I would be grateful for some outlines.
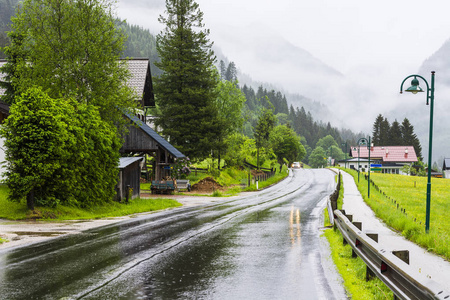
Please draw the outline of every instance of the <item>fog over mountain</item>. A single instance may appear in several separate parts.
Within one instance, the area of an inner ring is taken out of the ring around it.
[[[204,14],[205,27],[211,30],[210,38],[229,60],[234,62],[241,73],[240,82],[269,83],[286,94],[288,101],[296,106],[305,103],[320,103],[326,113],[312,112],[314,117],[338,127],[348,128],[354,131],[371,133],[376,116],[381,113],[392,122],[396,119],[400,122],[407,116],[421,140],[424,156],[428,151],[429,107],[425,106],[425,95],[399,95],[399,87],[404,77],[418,72],[428,80],[432,69],[436,70],[436,105],[435,112],[434,159],[447,155],[445,144],[449,137],[450,120],[448,116],[447,85],[450,60],[444,55],[450,51],[447,40],[450,35],[450,20],[447,16],[450,2],[438,0],[426,5],[421,0],[400,1],[381,0],[375,5],[371,2],[355,0],[342,1],[303,1],[281,0],[276,2],[255,0],[230,0],[226,1],[196,0]],[[163,27],[158,21],[158,15],[164,14],[165,0],[118,0],[118,15],[130,23],[142,26],[156,35]]]

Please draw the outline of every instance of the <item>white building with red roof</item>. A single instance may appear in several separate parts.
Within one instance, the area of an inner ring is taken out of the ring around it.
[[[379,169],[381,173],[398,174],[404,174],[401,170],[402,167],[406,165],[411,165],[419,160],[418,159],[413,146],[374,146],[370,148],[370,163],[373,168]],[[353,158],[347,161],[347,166],[355,170],[368,167],[369,153],[369,149],[364,145],[351,147],[349,155]],[[358,157],[359,159],[359,167],[358,164]],[[360,164],[362,160],[364,163]]]

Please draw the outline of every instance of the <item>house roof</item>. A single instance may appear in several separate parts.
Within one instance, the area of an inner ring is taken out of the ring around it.
[[[443,168],[441,169],[446,170],[450,169],[450,158],[444,158],[443,167]]]
[[[418,160],[413,146],[375,146],[371,147],[370,156],[372,160],[378,159],[384,162],[417,162]],[[366,146],[360,146],[359,149],[359,158],[368,158],[369,154],[369,151]],[[358,157],[358,146],[352,146],[349,154],[353,157]]]
[[[129,59],[125,60],[131,75],[131,77],[126,84],[133,89],[143,102],[143,106],[155,106],[155,102],[154,97],[152,81],[150,66],[150,62],[148,58],[138,58],[134,59]]]
[[[128,118],[136,125],[148,136],[152,139],[162,148],[170,153],[173,157],[178,158],[183,158],[186,156],[183,154],[162,137],[150,127],[139,119],[134,115],[131,115],[125,112],[125,116]]]
[[[143,159],[143,157],[121,157],[119,160],[119,164],[118,168],[121,169],[123,169],[132,164]]]

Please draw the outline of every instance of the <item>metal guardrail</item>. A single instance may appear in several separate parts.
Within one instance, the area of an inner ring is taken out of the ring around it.
[[[333,225],[334,225],[334,215],[331,201],[330,197],[328,197],[327,202],[327,207],[329,219],[330,224]]]
[[[390,252],[378,244],[378,235],[374,233],[367,233],[362,232],[362,223],[358,222],[352,223],[352,216],[346,216],[341,210],[334,210],[334,224],[341,232],[346,242],[351,245],[354,255],[358,255],[365,263],[367,267],[367,277],[375,275],[387,285],[392,290],[395,295],[395,299],[415,299],[419,300],[426,299],[450,299],[450,293],[442,288],[438,283],[415,272],[409,265],[409,253],[407,250]]]

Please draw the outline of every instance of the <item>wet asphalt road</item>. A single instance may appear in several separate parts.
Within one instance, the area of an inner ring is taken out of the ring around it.
[[[325,197],[331,194],[335,188],[334,173],[328,170],[308,170],[298,169],[282,182],[261,192],[245,194],[241,197],[217,203],[196,207],[189,207],[160,212],[131,220],[90,230],[78,235],[70,235],[21,248],[0,252],[0,299],[263,299],[336,299],[335,280],[328,267],[323,264],[323,253],[319,237],[320,217]]]

